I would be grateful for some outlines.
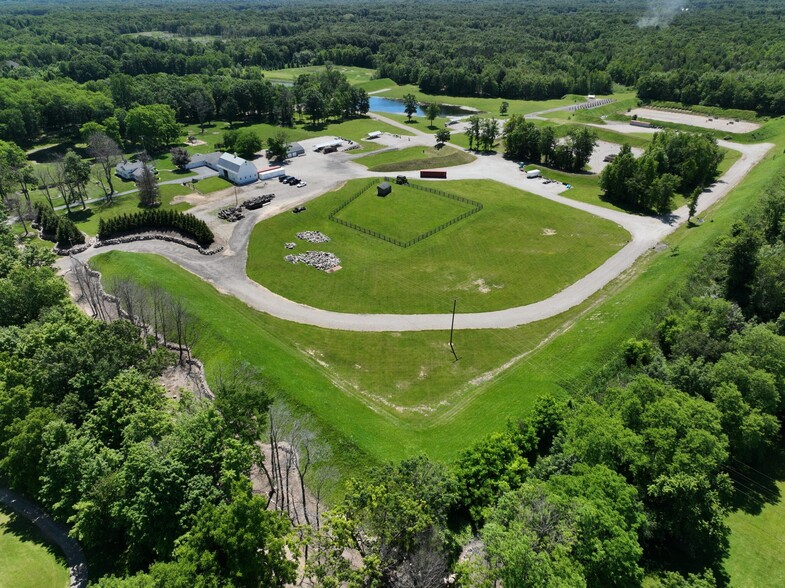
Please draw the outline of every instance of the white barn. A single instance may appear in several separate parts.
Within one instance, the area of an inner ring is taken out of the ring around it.
[[[220,177],[239,185],[251,183],[257,181],[258,177],[258,173],[255,165],[251,162],[232,154],[223,153],[218,160],[217,166]]]

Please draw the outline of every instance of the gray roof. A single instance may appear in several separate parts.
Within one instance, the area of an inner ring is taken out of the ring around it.
[[[294,142],[288,145],[288,152],[303,151],[304,153],[304,148],[298,143]]]
[[[235,155],[227,153],[223,153],[220,157],[218,161],[219,166],[233,172],[239,172],[240,168],[248,161]]]
[[[131,161],[133,162],[123,161],[125,162],[118,163],[115,170],[119,173],[124,173],[128,174],[133,173],[142,168],[143,163],[139,161]]]
[[[196,154],[191,157],[191,163],[199,162],[202,161],[206,164],[210,164],[217,165],[218,161],[221,156],[221,152],[210,152],[212,153],[200,154]]]
[[[384,189],[391,189],[391,184],[387,182],[383,182],[379,184],[379,188]]]

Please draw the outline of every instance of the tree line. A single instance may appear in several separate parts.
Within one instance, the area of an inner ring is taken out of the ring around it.
[[[504,126],[505,158],[533,163],[542,163],[565,171],[576,172],[582,171],[589,161],[597,143],[597,133],[587,127],[572,127],[562,141],[557,140],[553,127],[540,127],[525,119],[523,115],[512,115]]]
[[[99,219],[98,236],[103,240],[131,233],[149,230],[174,230],[185,236],[193,239],[202,247],[208,247],[214,242],[214,235],[205,222],[190,214],[174,210],[165,210],[156,208],[129,214],[124,214],[106,219]]]

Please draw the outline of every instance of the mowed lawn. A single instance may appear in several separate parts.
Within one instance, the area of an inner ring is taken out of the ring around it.
[[[442,146],[441,148],[431,147],[413,147],[369,155],[353,160],[357,163],[367,166],[370,171],[379,172],[409,171],[422,169],[450,167],[470,163],[476,159],[472,154],[448,146]]]
[[[780,497],[776,502],[763,505],[759,513],[753,514],[737,511],[730,515],[727,522],[731,530],[730,541],[730,553],[725,566],[734,588],[779,588],[785,585],[785,517],[785,503],[782,498],[785,493],[785,481],[776,482]],[[766,498],[772,498],[769,493]]]
[[[249,246],[248,274],[251,278],[284,297],[316,307],[345,312],[384,313],[419,313],[448,312],[453,299],[458,299],[462,312],[479,312],[519,306],[547,298],[596,268],[628,241],[629,234],[618,225],[489,180],[421,183],[483,203],[483,210],[410,247],[402,248],[328,220],[328,214],[369,183],[367,179],[348,182],[344,187],[309,203],[302,214],[281,214],[256,225]],[[284,260],[286,242],[297,242],[295,253],[311,250],[332,252],[342,260],[342,270],[329,274],[302,264],[293,265]],[[308,230],[319,230],[333,239],[330,243],[312,244],[296,239],[295,233]],[[417,220],[420,226],[436,227],[443,221],[443,216],[430,215]],[[381,228],[358,212],[352,222],[379,232]],[[396,186],[388,204],[395,207]]]
[[[64,557],[44,539],[36,527],[26,520],[0,507],[0,588],[68,588],[70,580]]]
[[[337,218],[380,233],[386,236],[405,243],[473,209],[474,205],[416,189],[405,185],[394,185],[392,194],[382,198],[377,195],[377,185],[372,185],[362,195],[336,214]]]
[[[69,216],[75,223],[80,230],[91,236],[97,235],[100,218],[104,220],[125,214],[132,214],[144,210],[139,201],[138,192],[118,197],[109,204],[102,202],[93,203],[83,210],[79,207],[74,207],[72,212]],[[170,204],[173,198],[190,194],[191,190],[178,184],[160,185],[161,209],[172,209],[180,211],[185,211],[191,208],[190,204],[182,202],[174,205]]]

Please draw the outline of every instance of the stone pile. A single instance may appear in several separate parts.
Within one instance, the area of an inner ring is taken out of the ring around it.
[[[341,260],[331,252],[315,251],[309,251],[303,254],[292,254],[284,256],[286,261],[293,264],[302,263],[323,271],[326,271],[334,268],[340,266]]]
[[[259,196],[244,201],[241,206],[249,210],[254,210],[260,208],[265,205],[270,203],[275,197],[275,194],[267,194]]]
[[[331,240],[329,237],[318,231],[304,231],[296,234],[297,238],[313,243],[325,243]]]
[[[241,207],[229,207],[219,210],[218,217],[224,220],[231,222],[236,222],[244,218]]]
[[[296,243],[292,242],[288,242],[284,244],[285,248],[290,250],[295,248],[296,247]]]

